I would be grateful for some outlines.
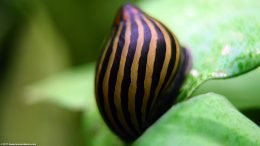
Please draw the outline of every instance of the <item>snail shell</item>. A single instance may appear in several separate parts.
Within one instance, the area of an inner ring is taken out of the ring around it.
[[[98,106],[103,118],[112,131],[124,140],[129,142],[136,139],[167,110],[171,107],[174,103],[188,67],[187,62],[188,56],[185,50],[181,48],[177,39],[162,23],[146,14],[136,7],[130,4],[126,4],[121,8],[116,17],[113,25],[112,34],[100,57],[97,67],[95,83],[96,99]]]

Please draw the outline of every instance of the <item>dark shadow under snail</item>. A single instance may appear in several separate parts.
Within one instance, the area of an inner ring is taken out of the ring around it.
[[[151,17],[136,7],[130,4],[126,4],[121,8],[116,17],[113,26],[112,34],[108,42],[101,55],[97,66],[95,82],[96,101],[103,118],[112,131],[127,142],[131,142],[137,138],[175,103],[178,94],[185,77],[191,66],[191,58],[187,50],[179,45],[179,42],[170,30],[157,20]]]

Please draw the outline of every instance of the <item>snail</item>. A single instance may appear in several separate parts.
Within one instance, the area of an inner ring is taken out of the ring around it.
[[[112,131],[125,141],[130,142],[136,139],[165,112],[174,104],[180,88],[189,69],[191,60],[186,49],[181,47],[177,39],[169,29],[160,22],[148,15],[138,8],[129,3],[122,6],[115,18],[111,36],[99,59],[96,70],[95,85],[96,101],[100,112],[103,118]]]

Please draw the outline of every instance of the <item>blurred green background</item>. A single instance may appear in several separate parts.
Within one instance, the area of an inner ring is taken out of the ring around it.
[[[104,0],[89,1],[77,0],[76,1],[70,0],[39,0],[35,1],[27,0],[1,0],[0,3],[0,96],[0,143],[8,142],[13,143],[33,143],[43,146],[55,146],[59,145],[66,146],[84,145],[83,132],[81,118],[82,113],[79,111],[70,111],[64,108],[49,103],[29,104],[25,102],[25,87],[39,80],[47,78],[56,73],[64,71],[75,66],[79,66],[96,60],[104,40],[111,28],[112,23],[115,14],[118,9],[125,1],[119,0],[108,1]]]
[[[28,104],[26,101],[25,87],[33,83],[69,69],[75,67],[88,63],[96,61],[103,44],[105,37],[109,34],[114,16],[119,7],[126,1],[122,0],[115,0],[111,1],[105,0],[86,1],[80,0],[40,0],[36,1],[24,0],[1,0],[0,3],[0,142],[27,143],[35,143],[42,146],[55,146],[59,145],[66,146],[87,145],[86,136],[82,128],[82,112],[78,110],[72,111],[47,102],[32,104]],[[210,81],[200,87],[194,94],[195,95],[212,91],[227,96],[232,103],[232,99],[236,100],[236,105],[239,109],[259,125],[260,121],[259,117],[255,116],[260,110],[256,108],[252,108],[252,104],[258,101],[250,100],[251,103],[245,103],[243,98],[259,99],[260,93],[260,68],[256,70],[248,73],[240,77],[223,81]],[[237,102],[237,99],[241,99],[241,102]],[[139,1],[131,1],[137,3]],[[250,104],[250,108],[246,105]]]

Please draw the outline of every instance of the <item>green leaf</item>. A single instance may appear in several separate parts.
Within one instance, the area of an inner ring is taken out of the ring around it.
[[[200,86],[193,94],[192,96],[206,93],[209,91],[220,94],[228,98],[228,99],[234,106],[240,110],[245,110],[260,109],[260,96],[259,98],[260,92],[259,88],[260,86],[260,67],[250,72],[234,78],[222,80],[214,80],[208,81]]]
[[[190,96],[199,85],[210,79],[218,79],[236,76],[249,71],[259,66],[260,64],[260,42],[259,38],[260,28],[260,18],[259,11],[260,1],[256,0],[249,1],[237,0],[226,1],[212,0],[209,1],[201,0],[190,1],[186,0],[180,1],[174,0],[163,0],[159,1],[143,1],[139,4],[145,11],[165,23],[176,35],[184,46],[191,50],[193,59],[193,67],[182,90],[179,100],[183,100]]]
[[[260,145],[260,128],[240,113],[222,96],[212,93],[201,95],[193,98],[187,101],[180,103],[172,108],[164,115],[152,126],[135,142],[134,141],[133,146],[145,146],[143,145],[156,146],[160,145],[167,146],[188,146],[192,145],[209,146],[234,145],[239,146],[253,146]]]
[[[66,107],[73,110],[84,110],[87,108],[91,109],[95,108],[96,104],[94,102],[94,82],[95,64],[94,63],[84,66],[80,67],[57,75],[32,85],[27,88],[27,92],[28,96],[27,101],[30,103],[34,103],[40,101],[47,101],[56,103],[61,106]]]

